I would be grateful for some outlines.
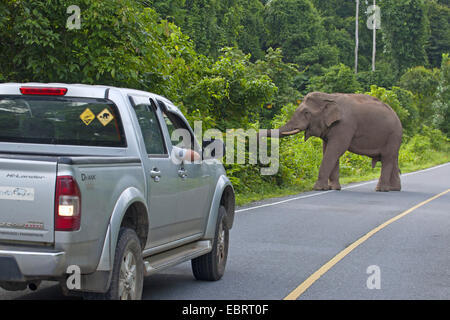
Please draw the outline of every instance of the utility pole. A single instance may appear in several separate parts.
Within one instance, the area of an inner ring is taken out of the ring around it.
[[[358,71],[358,60],[359,42],[359,14],[360,0],[356,0],[356,20],[355,25],[356,23],[355,40],[355,44],[356,42],[355,49],[355,72],[357,75]]]
[[[376,0],[374,0],[373,3],[374,12],[373,27],[373,47],[372,66],[372,72],[374,72],[376,67],[375,65],[376,59],[376,34],[378,18],[376,7]]]
[[[373,0],[373,5],[369,6],[366,13],[370,15],[368,19],[367,24],[368,29],[373,30],[373,44],[372,65],[372,71],[376,71],[376,31],[377,29],[381,29],[381,14],[380,9],[376,4],[376,0]]]

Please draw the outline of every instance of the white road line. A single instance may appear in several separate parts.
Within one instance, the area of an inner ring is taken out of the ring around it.
[[[235,211],[236,213],[241,212],[247,211],[259,208],[277,205],[280,204],[296,200],[322,195],[332,192],[336,191],[334,190],[328,190],[330,191],[326,191],[318,193],[302,196],[288,199],[272,203],[262,205],[238,210]]]
[[[429,171],[450,165],[450,162],[447,163],[426,169],[420,170],[421,171],[412,172],[400,175],[403,177],[416,174],[417,173],[421,173]]]
[[[312,194],[296,197],[284,200],[266,204],[247,208],[241,209],[235,211],[236,213],[248,211],[265,207],[273,206],[293,201],[308,198],[328,194],[326,193],[337,192],[334,190],[330,190],[328,191],[320,192]],[[409,173],[403,174],[400,176],[404,177],[421,173],[441,168],[450,165],[450,162],[443,164],[438,166]],[[366,182],[348,186],[341,188],[344,190],[355,188],[363,186],[377,182],[379,180],[372,180],[367,182]]]

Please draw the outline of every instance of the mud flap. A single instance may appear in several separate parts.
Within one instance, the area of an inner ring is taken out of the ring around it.
[[[0,281],[17,282],[23,282],[26,280],[25,279],[14,257],[0,257]]]

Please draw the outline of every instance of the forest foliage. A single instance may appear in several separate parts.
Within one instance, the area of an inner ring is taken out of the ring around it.
[[[102,0],[0,0],[0,82],[61,82],[111,85],[146,90],[166,96],[181,108],[190,121],[202,120],[204,128],[275,128],[287,120],[304,96],[311,91],[365,93],[379,98],[387,103],[397,112],[404,126],[404,141],[400,158],[402,164],[423,160],[434,151],[446,153],[448,161],[450,125],[450,8],[447,0],[377,0],[381,10],[381,29],[377,31],[376,71],[371,71],[372,53],[372,31],[367,28],[367,9],[372,1],[361,1],[359,24],[359,73],[354,71],[356,1],[327,0]],[[262,177],[256,165],[226,166],[238,192],[264,192],[265,188],[291,186],[308,186],[316,177],[321,158],[321,142],[317,138],[304,143],[301,134],[281,141],[280,170],[276,176]],[[370,170],[370,159],[347,153],[341,161],[343,176],[361,174]],[[74,4],[81,9],[81,29],[67,30],[67,8]]]

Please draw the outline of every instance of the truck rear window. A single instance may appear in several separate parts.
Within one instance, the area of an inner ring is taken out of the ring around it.
[[[120,115],[115,105],[110,101],[102,99],[59,97],[48,97],[0,96],[0,142],[8,142],[42,144],[52,144],[86,146],[117,147],[126,147],[126,141]]]

